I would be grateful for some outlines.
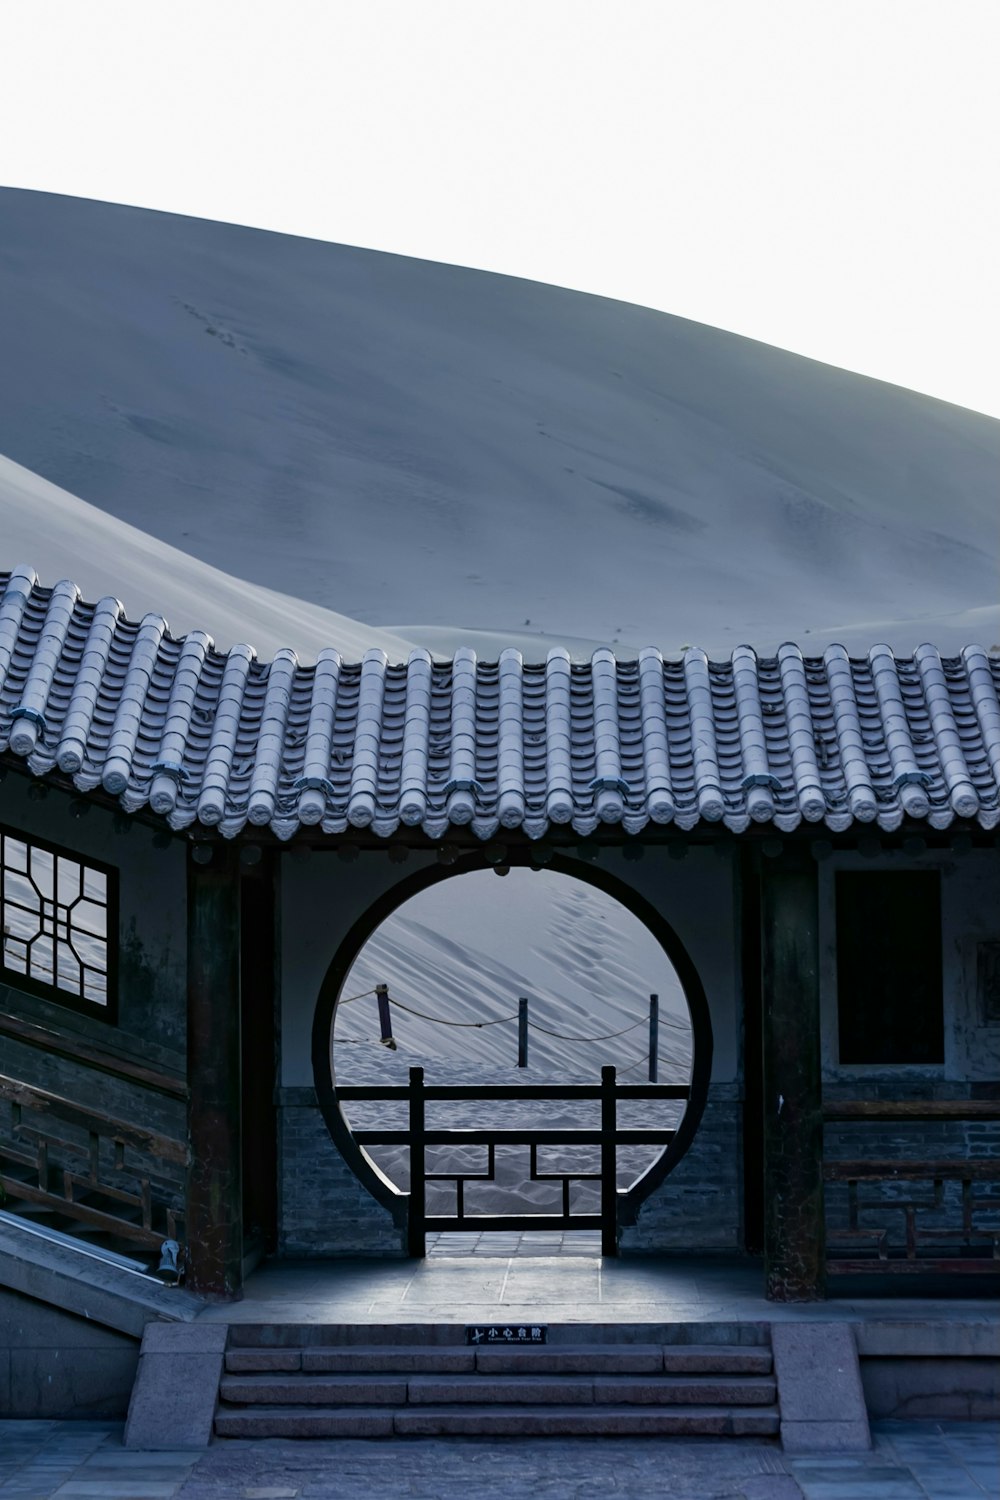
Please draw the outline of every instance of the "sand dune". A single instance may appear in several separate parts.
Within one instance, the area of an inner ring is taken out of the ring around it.
[[[557,1039],[532,1030],[528,1060],[542,1068],[560,1064],[595,1078],[603,1062],[630,1067],[646,1054],[649,993],[659,993],[664,1021],[661,1055],[685,1073],[690,1057],[689,1034],[665,1023],[686,1018],[686,1005],[673,969],[656,940],[636,917],[598,890],[555,872],[515,869],[503,880],[487,870],[437,885],[414,897],[382,924],[356,960],[344,984],[344,995],[360,994],[385,981],[393,998],[410,1008],[452,1022],[494,1022],[517,1011],[518,997],[529,996],[531,1021],[565,1035]],[[339,1010],[337,1037],[347,1051],[334,1053],[338,1074],[364,1052],[389,1076],[403,1078],[408,1065],[440,1060],[467,1061],[516,1077],[517,1021],[472,1029],[432,1023],[401,1009],[393,1012],[396,1053],[379,1046],[375,1001],[370,998]],[[617,1031],[636,1022],[636,1029],[618,1040],[590,1045],[565,1039]]]
[[[514,634],[540,655],[554,639],[676,649],[691,642],[720,653],[745,640],[767,651],[786,638],[865,650],[875,634],[905,652],[927,637],[949,652],[976,635],[987,647],[1000,640],[1000,422],[663,313],[511,278],[125,207],[6,189],[0,193],[0,451],[119,518],[225,572],[447,652],[473,631],[486,656]],[[26,558],[48,576],[47,533]],[[298,647],[307,625],[290,613],[285,643]]]
[[[265,659],[292,642],[304,660],[311,660],[324,646],[333,645],[355,660],[369,647],[382,647],[392,660],[404,660],[413,644],[398,636],[303,601],[240,580],[198,560],[83,501],[0,454],[0,555],[5,569],[21,561],[33,566],[47,587],[64,578],[72,579],[90,601],[109,594],[120,599],[133,619],[151,611],[165,616],[175,637],[197,628],[208,630],[221,651],[238,642],[249,642]]]

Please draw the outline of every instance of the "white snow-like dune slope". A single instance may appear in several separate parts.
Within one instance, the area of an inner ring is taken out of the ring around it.
[[[645,1076],[635,1065],[648,1053],[648,995],[660,995],[663,1026],[660,1055],[665,1065],[686,1076],[690,1053],[686,1005],[671,963],[641,921],[595,888],[558,873],[519,869],[501,880],[488,870],[430,887],[388,918],[361,951],[344,984],[344,997],[364,996],[338,1011],[336,1039],[350,1049],[337,1059],[338,1071],[366,1052],[376,1057],[380,1071],[403,1075],[407,1065],[435,1060],[473,1061],[502,1075],[517,1068],[517,1022],[502,1019],[516,1014],[520,995],[528,996],[530,1021],[548,1029],[529,1032],[529,1064],[543,1069],[560,1063],[593,1076],[604,1061],[633,1069],[633,1082]],[[409,1008],[392,1011],[398,1052],[380,1049],[376,1001],[368,992],[385,981],[393,998]],[[447,1024],[458,1020],[490,1024],[466,1029]],[[602,1033],[606,1036],[599,1044],[586,1041]],[[618,1038],[605,1035],[633,1027]]]
[[[69,577],[89,600],[109,595],[120,599],[133,619],[151,611],[164,615],[175,637],[194,629],[208,630],[220,651],[246,641],[265,659],[292,643],[307,662],[326,646],[334,646],[350,659],[359,659],[367,648],[381,647],[393,661],[405,660],[412,642],[307,602],[237,579],[94,507],[0,454],[0,556],[16,558],[42,559],[46,581]]]
[[[944,652],[1000,641],[1000,422],[660,312],[511,278],[165,214],[17,190],[0,191],[0,451],[97,506],[217,568],[448,653],[461,641],[495,657],[499,644],[527,644],[538,657],[552,640],[677,650],[691,641],[718,655],[745,641],[767,653],[785,638],[864,651],[877,639],[904,653],[929,638]],[[34,547],[15,551],[48,579],[62,572],[45,552],[54,534],[46,527]],[[154,590],[140,608],[162,608]]]

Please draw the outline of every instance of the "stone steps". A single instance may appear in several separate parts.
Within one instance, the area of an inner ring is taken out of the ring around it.
[[[280,1375],[254,1374],[223,1377],[219,1397],[229,1404],[385,1405],[406,1404],[573,1404],[596,1403],[639,1404],[772,1404],[776,1398],[774,1380],[762,1377],[700,1376],[514,1375],[505,1376],[465,1375],[418,1375],[407,1378],[392,1375],[314,1374]]]
[[[239,1438],[284,1437],[305,1438],[419,1436],[629,1436],[633,1435],[777,1437],[780,1417],[776,1406],[753,1408],[710,1406],[659,1408],[611,1405],[594,1407],[552,1405],[535,1408],[520,1405],[469,1407],[365,1407],[349,1408],[267,1407],[219,1410],[215,1419],[216,1436]]]
[[[230,1348],[225,1356],[227,1373],[281,1372],[342,1373],[382,1372],[387,1373],[467,1373],[476,1370],[492,1374],[509,1373],[559,1374],[584,1373],[643,1374],[647,1373],[766,1375],[773,1369],[770,1346],[622,1344],[605,1343],[527,1347],[497,1345],[477,1348],[460,1345],[432,1346],[352,1345],[287,1348]]]
[[[364,1437],[450,1435],[636,1435],[777,1436],[780,1419],[769,1345],[703,1345],[608,1342],[591,1344],[563,1342],[544,1346],[384,1345],[347,1344],[228,1348],[214,1427],[219,1437]]]

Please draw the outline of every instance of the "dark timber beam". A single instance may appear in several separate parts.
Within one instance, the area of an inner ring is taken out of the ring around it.
[[[278,861],[269,851],[248,869],[244,856],[241,868],[241,953],[240,962],[242,1086],[242,1161],[244,1254],[275,1251],[277,1242],[277,1122],[274,1102],[276,1079],[276,1034],[279,980],[277,960],[277,899]]]
[[[199,1295],[230,1301],[242,1294],[242,1254],[240,963],[240,883],[237,851],[230,846],[215,845],[206,864],[188,859],[188,980],[187,1047],[190,1102],[188,1118],[190,1152],[186,1230],[188,1287]],[[196,845],[201,859],[207,851]]]
[[[763,1033],[762,1037],[763,1071],[764,1235],[766,1294],[770,1300],[788,1302],[817,1300],[824,1295],[825,1240],[823,1196],[817,873],[810,857],[787,854],[762,861],[761,906]]]

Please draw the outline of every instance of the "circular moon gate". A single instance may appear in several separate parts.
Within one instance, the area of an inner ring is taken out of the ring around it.
[[[405,1224],[410,1196],[398,1188],[362,1150],[344,1113],[333,1066],[333,1033],[337,1006],[348,975],[361,950],[384,921],[416,895],[434,885],[483,870],[482,860],[474,854],[446,868],[435,866],[403,878],[372,904],[341,942],[321,986],[314,1016],[312,1043],[313,1073],[319,1104],[334,1144],[360,1181],[378,1202],[390,1209],[397,1224]],[[555,854],[547,869],[600,890],[636,917],[656,940],[673,969],[687,1005],[691,1026],[693,1059],[687,1103],[673,1138],[626,1191],[616,1193],[618,1226],[635,1224],[642,1202],[659,1187],[684,1156],[698,1129],[705,1105],[712,1064],[712,1033],[708,1004],[699,975],[684,946],[666,919],[621,877]],[[512,857],[511,863],[530,867],[528,860]]]

